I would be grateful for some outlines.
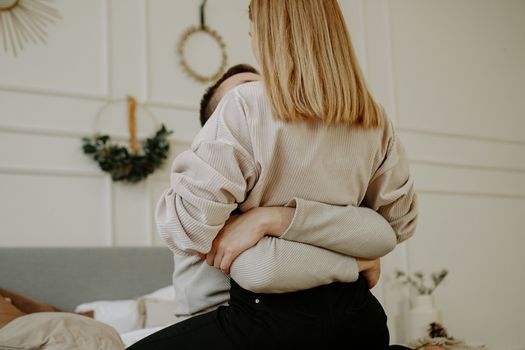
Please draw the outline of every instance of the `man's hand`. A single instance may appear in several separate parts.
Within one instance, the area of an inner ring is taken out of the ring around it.
[[[221,269],[224,273],[229,274],[231,264],[238,256],[246,250],[257,244],[258,241],[266,235],[280,236],[290,224],[293,218],[295,212],[295,208],[280,207],[256,207],[242,214],[230,217],[213,241],[211,250],[206,254],[200,254],[201,258],[206,260],[209,265]]]
[[[363,259],[357,259],[358,266],[360,273],[366,280],[370,290],[378,283],[380,276],[381,270],[380,259],[369,260]]]
[[[235,258],[243,252],[256,244],[265,235],[257,207],[242,214],[231,216],[213,241],[211,250],[205,256],[207,263],[211,266],[221,269],[224,273],[229,274],[230,267]]]

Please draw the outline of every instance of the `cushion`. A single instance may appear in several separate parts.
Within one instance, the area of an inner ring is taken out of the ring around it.
[[[87,317],[67,312],[43,312],[41,313],[34,313],[20,317],[12,321],[0,329],[0,348],[5,347],[13,349],[70,350],[124,350],[125,346],[116,330],[110,326]]]
[[[98,321],[102,322],[111,326],[116,329],[118,333],[123,333],[132,331],[138,329],[143,328],[144,320],[144,311],[137,300],[130,299],[128,300],[101,300],[88,303],[84,303],[77,306],[75,310],[76,313],[93,311],[93,318]]]
[[[13,305],[11,304],[10,300],[5,298],[1,295],[0,296],[0,328],[12,321],[12,320],[24,315],[26,314],[24,313]]]
[[[149,294],[143,296],[138,300],[143,306],[145,314],[144,327],[147,328],[160,327],[175,323],[177,321],[174,314],[175,308],[175,288],[171,285],[157,290]]]
[[[159,327],[175,323],[176,322],[176,318],[174,314],[175,306],[175,301],[163,300],[159,299],[147,298],[143,298],[139,301],[143,303],[145,312],[145,318],[144,327],[146,328]]]
[[[0,288],[0,294],[5,298],[10,300],[13,305],[26,314],[37,312],[51,312],[62,311],[54,306],[35,300],[27,296],[13,292],[15,291],[7,290],[9,289]]]

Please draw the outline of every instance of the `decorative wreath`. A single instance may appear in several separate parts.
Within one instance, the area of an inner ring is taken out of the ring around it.
[[[136,102],[133,98],[129,98],[130,118],[131,150],[126,147],[112,143],[110,135],[101,135],[97,133],[92,137],[83,137],[83,152],[94,159],[102,170],[109,173],[113,181],[120,181],[132,183],[136,183],[145,178],[152,173],[163,164],[164,160],[168,158],[170,147],[168,137],[172,132],[162,124],[153,137],[148,138],[142,142],[142,148],[143,152],[139,152],[136,140],[135,129],[135,120],[134,115]]]
[[[24,50],[24,45],[28,43],[36,43],[39,41],[45,45],[47,34],[46,32],[48,24],[55,22],[62,18],[58,10],[54,6],[53,1],[45,0],[0,0],[0,39],[3,43],[4,50],[7,54],[11,50],[16,58],[18,51]]]
[[[199,82],[204,83],[217,80],[224,72],[227,66],[227,57],[226,46],[222,38],[217,31],[213,30],[206,26],[200,27],[192,26],[183,33],[180,39],[177,50],[180,58],[180,64],[185,72]],[[184,55],[184,48],[189,38],[196,33],[205,33],[215,40],[220,48],[222,60],[219,68],[212,75],[206,76],[200,74],[190,67]]]
[[[207,0],[204,0],[200,6],[200,26],[193,26],[188,28],[181,36],[176,49],[180,59],[180,64],[185,72],[191,77],[198,81],[198,82],[205,83],[217,80],[225,71],[228,63],[228,59],[226,50],[226,46],[222,37],[218,32],[208,27],[205,22],[205,7]],[[221,51],[221,63],[217,70],[209,76],[202,75],[197,72],[190,66],[185,57],[184,52],[185,46],[191,36],[197,33],[203,33],[209,36],[216,41]]]

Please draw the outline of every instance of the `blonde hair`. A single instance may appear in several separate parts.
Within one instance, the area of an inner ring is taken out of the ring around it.
[[[250,0],[249,15],[253,24],[256,43],[255,48],[261,68],[266,91],[275,117],[284,121],[311,120],[321,121],[327,124],[352,124],[368,128],[381,126],[383,122],[382,109],[374,100],[366,85],[361,71],[337,0]]]

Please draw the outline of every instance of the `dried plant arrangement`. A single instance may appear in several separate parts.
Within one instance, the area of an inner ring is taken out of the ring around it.
[[[408,274],[400,270],[396,270],[396,279],[401,281],[403,284],[411,286],[419,295],[431,295],[435,290],[443,281],[448,274],[448,270],[442,268],[442,270],[434,272],[430,274],[430,278],[426,278],[424,273],[420,271],[416,272],[412,274]]]

